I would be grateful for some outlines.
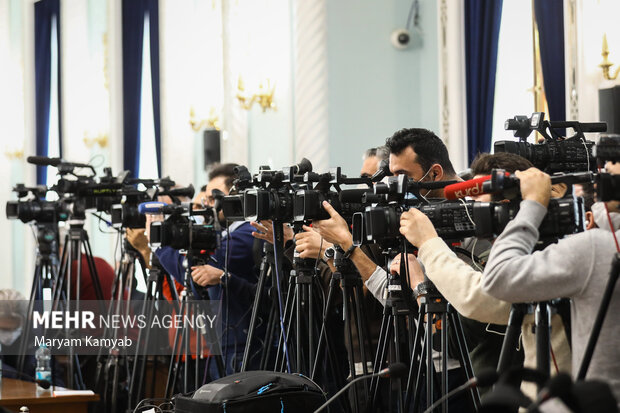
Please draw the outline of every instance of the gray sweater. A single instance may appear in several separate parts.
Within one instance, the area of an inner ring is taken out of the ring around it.
[[[616,250],[612,235],[608,230],[594,229],[565,238],[541,251],[532,252],[539,236],[538,228],[546,213],[546,208],[535,201],[522,201],[518,213],[495,242],[483,274],[482,285],[484,291],[497,298],[514,303],[543,301],[561,297],[573,298],[572,311],[573,374],[577,374],[609,275],[612,259]],[[603,380],[610,384],[616,398],[620,401],[620,298],[620,289],[617,286],[586,378]],[[615,233],[620,239],[620,230]]]

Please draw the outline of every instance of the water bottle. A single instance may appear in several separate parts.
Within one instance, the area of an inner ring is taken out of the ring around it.
[[[35,353],[36,363],[35,378],[38,380],[47,380],[50,384],[52,380],[51,367],[51,351],[45,344],[41,344]],[[51,392],[50,388],[44,389],[37,384],[37,395],[43,394]]]

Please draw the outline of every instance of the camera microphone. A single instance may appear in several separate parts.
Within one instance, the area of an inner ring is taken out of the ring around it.
[[[162,195],[167,195],[177,197],[185,197],[192,198],[194,195],[195,191],[194,186],[190,184],[188,187],[182,188],[176,188],[161,192]]]
[[[400,362],[395,362],[397,363],[393,363],[386,368],[376,373],[360,376],[352,380],[327,401],[316,410],[313,413],[317,413],[323,410],[349,388],[354,384],[360,381],[375,377],[398,378],[403,377],[408,373],[408,368],[405,364]]]
[[[54,158],[43,156],[31,156],[27,157],[27,162],[35,165],[42,166],[51,166],[55,167],[62,163],[63,162],[61,158]]]
[[[449,200],[454,200],[471,196],[475,196],[480,195],[485,193],[483,189],[483,183],[487,181],[491,178],[491,175],[487,175],[482,177],[470,180],[449,185],[444,188],[444,197]]]
[[[138,210],[140,214],[161,214],[163,209],[167,204],[166,204],[162,202],[144,202],[138,205]]]

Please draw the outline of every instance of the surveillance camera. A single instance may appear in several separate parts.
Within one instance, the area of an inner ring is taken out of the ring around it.
[[[390,39],[393,46],[398,49],[405,49],[409,46],[411,39],[411,33],[406,29],[397,29],[392,32]]]

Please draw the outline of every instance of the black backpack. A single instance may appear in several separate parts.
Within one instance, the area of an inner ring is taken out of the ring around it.
[[[327,400],[321,388],[308,378],[299,374],[292,374],[269,371],[248,371],[227,376],[207,384],[198,389],[191,397],[180,396],[176,398],[175,413],[241,413],[245,412],[260,413],[298,413],[313,412]]]

